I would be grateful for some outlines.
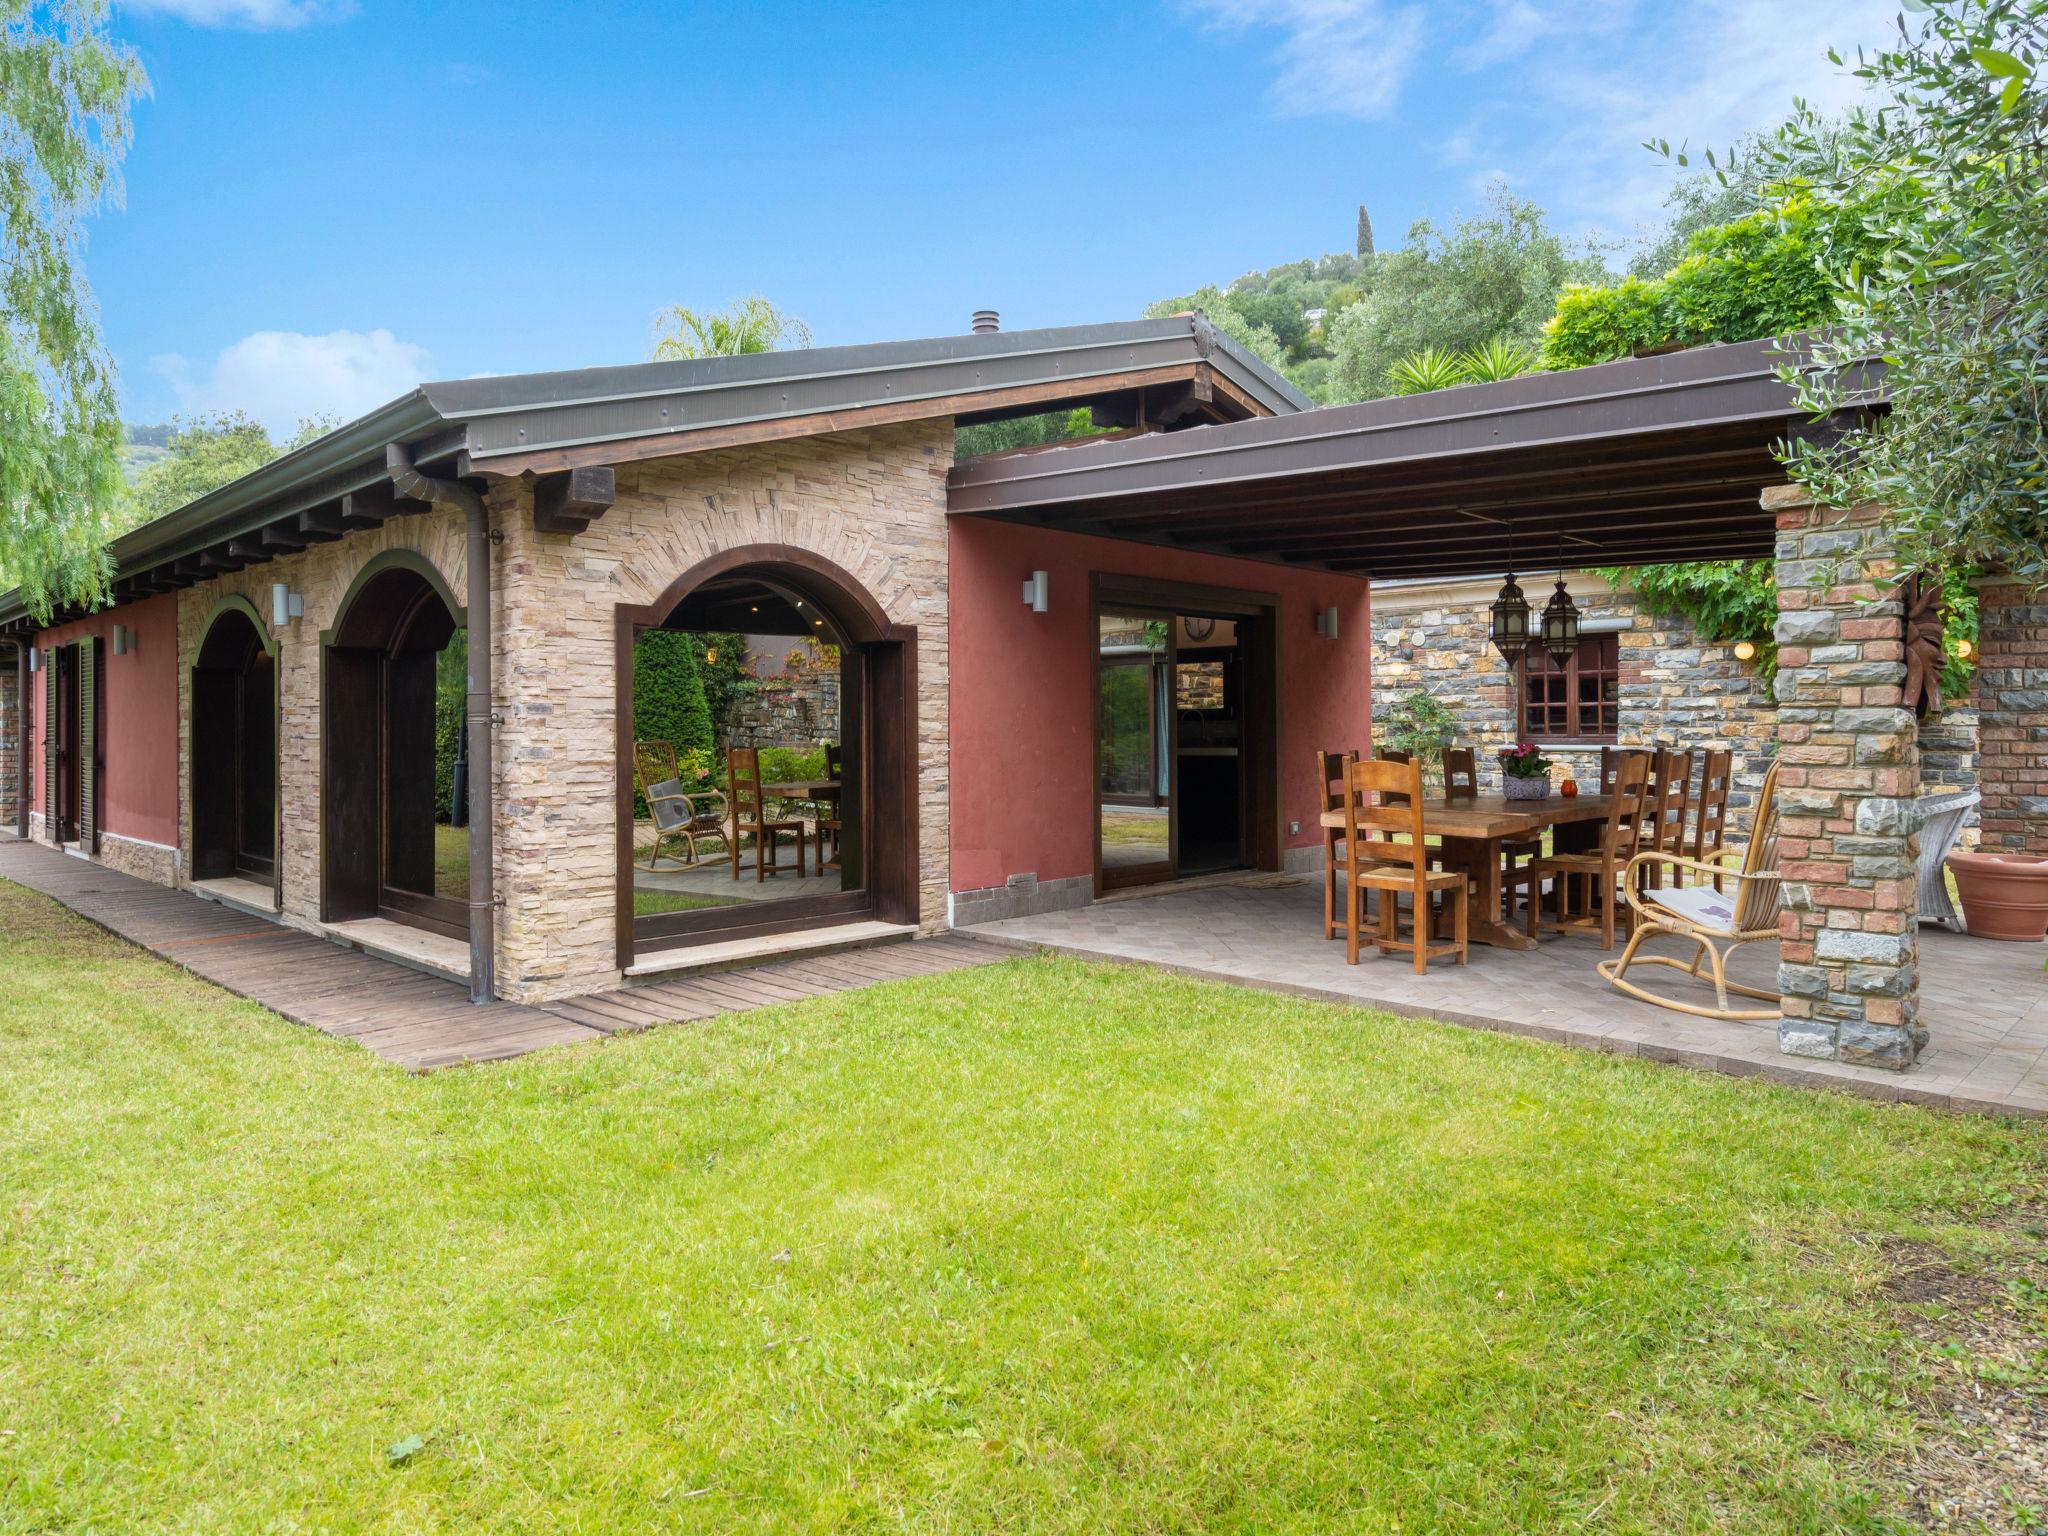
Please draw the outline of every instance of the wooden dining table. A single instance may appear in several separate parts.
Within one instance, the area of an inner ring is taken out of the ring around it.
[[[1582,794],[1568,798],[1554,792],[1547,800],[1511,800],[1497,793],[1447,801],[1440,795],[1424,798],[1424,833],[1441,839],[1440,859],[1444,867],[1467,875],[1468,935],[1471,942],[1513,949],[1535,949],[1537,941],[1502,919],[1504,843],[1547,828],[1604,822],[1609,814],[1611,796]],[[1343,830],[1346,818],[1342,809],[1322,812],[1321,826]]]

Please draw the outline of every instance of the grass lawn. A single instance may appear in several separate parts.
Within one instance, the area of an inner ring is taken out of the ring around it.
[[[635,889],[633,903],[635,916],[661,913],[700,910],[727,907],[739,904],[737,899],[652,889]]]
[[[2043,1131],[1709,1076],[1123,969],[1033,958],[419,1079],[267,1016],[0,882],[0,1531],[882,1531],[1870,1531],[1888,1524],[1931,1373],[1966,1368],[1911,1343],[1883,1290],[1901,1242],[1969,1267],[2040,1251],[2041,1230],[1991,1218],[2040,1178]]]

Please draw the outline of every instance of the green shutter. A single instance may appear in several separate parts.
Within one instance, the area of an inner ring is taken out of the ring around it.
[[[44,751],[44,766],[42,808],[46,836],[53,842],[57,840],[56,808],[57,798],[57,728],[58,712],[57,665],[58,649],[46,648],[43,657],[42,672],[44,683],[43,739]]]
[[[89,638],[78,641],[78,735],[77,748],[79,796],[78,819],[79,845],[86,852],[98,852],[96,813],[96,691],[95,642]]]

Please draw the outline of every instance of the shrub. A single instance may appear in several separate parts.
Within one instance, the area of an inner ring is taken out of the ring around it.
[[[458,629],[436,660],[435,731],[435,814],[437,821],[450,821],[455,774],[465,716],[467,681],[466,631]]]
[[[644,635],[635,646],[633,666],[634,707],[634,740],[666,740],[673,744],[680,758],[688,753],[710,754],[713,746],[711,719],[698,664],[702,644],[697,636],[677,631],[653,630]],[[647,808],[635,785],[635,815],[644,817]]]

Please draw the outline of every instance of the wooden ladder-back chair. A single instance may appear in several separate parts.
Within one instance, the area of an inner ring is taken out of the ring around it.
[[[1534,859],[1529,866],[1533,882],[1527,912],[1527,933],[1536,938],[1540,926],[1555,930],[1600,932],[1604,949],[1613,949],[1617,910],[1621,903],[1619,880],[1651,828],[1648,789],[1649,763],[1646,754],[1630,754],[1619,759],[1607,817],[1596,847],[1586,852],[1552,854]],[[1557,917],[1543,918],[1539,891],[1545,878],[1555,881]],[[1577,916],[1572,913],[1571,889],[1576,881],[1586,897]]]
[[[1323,849],[1325,858],[1323,882],[1324,909],[1323,930],[1325,940],[1337,938],[1337,890],[1340,877],[1339,848],[1343,839],[1343,829],[1330,823],[1327,815],[1343,811],[1349,765],[1358,759],[1356,753],[1317,750],[1318,776],[1324,798]]]
[[[1348,964],[1357,964],[1368,890],[1379,894],[1379,921],[1371,941],[1382,953],[1409,950],[1417,973],[1425,973],[1430,958],[1453,953],[1460,965],[1468,963],[1467,877],[1459,871],[1431,870],[1423,836],[1424,816],[1420,764],[1367,760],[1348,763],[1344,812],[1345,823],[1344,898]],[[1454,909],[1454,937],[1448,945],[1429,944],[1429,902],[1434,893],[1444,893]],[[1412,897],[1411,938],[1399,939],[1399,896],[1405,892]],[[1386,840],[1398,833],[1409,834],[1406,844]]]
[[[1630,860],[1625,884],[1626,900],[1638,918],[1631,939],[1618,960],[1598,962],[1600,973],[1622,991],[1659,1006],[1686,1013],[1725,1020],[1766,1020],[1780,1016],[1781,994],[1728,981],[1726,957],[1743,944],[1778,941],[1782,888],[1777,856],[1777,763],[1772,763],[1760,792],[1749,842],[1740,854],[1728,849],[1714,864],[1663,851],[1643,851]],[[1628,980],[1630,964],[1665,965],[1699,980],[1701,961],[1709,961],[1717,1000],[1714,1007],[1661,996]],[[1690,962],[1669,956],[1637,953],[1645,940],[1662,934],[1693,941],[1696,947]],[[1649,883],[1648,872],[1658,866],[1688,866],[1699,879],[1689,887],[1660,888]],[[1764,1009],[1731,1008],[1730,993],[1771,1003]],[[1717,875],[1734,883],[1736,889],[1726,893],[1705,883]]]
[[[1476,799],[1478,792],[1476,755],[1473,749],[1452,747],[1443,751],[1443,762],[1446,802]]]
[[[655,827],[655,840],[644,861],[636,859],[637,867],[650,872],[660,872],[664,846],[674,840],[687,848],[687,858],[676,862],[676,869],[695,867],[700,861],[699,845],[705,841],[728,842],[726,795],[714,787],[687,788],[681,781],[677,752],[672,742],[661,739],[634,742],[635,773]]]
[[[843,833],[842,802],[845,791],[843,749],[841,743],[825,742],[823,748],[825,777],[840,786],[839,798],[818,801],[815,825],[815,857],[817,873],[822,877],[826,869],[839,867],[841,860],[841,840]],[[831,858],[827,860],[826,847],[828,836],[831,844]]]
[[[1733,753],[1728,750],[1710,749],[1703,752],[1699,791],[1695,801],[1690,836],[1680,850],[1697,863],[1717,864],[1725,848],[1726,813],[1732,783]],[[1717,890],[1722,888],[1720,875],[1713,880]]]
[[[1691,770],[1695,754],[1691,750],[1659,749],[1653,757],[1649,795],[1652,811],[1645,835],[1639,842],[1637,851],[1660,851],[1683,855],[1687,852],[1685,834],[1691,799]],[[1662,879],[1661,872],[1653,872],[1652,879]]]
[[[741,865],[741,837],[751,832],[755,839],[757,883],[765,881],[768,871],[778,870],[776,837],[786,834],[795,836],[797,851],[796,873],[802,878],[805,855],[805,823],[799,818],[769,818],[764,801],[758,748],[733,748],[728,755],[728,780],[731,810],[731,878],[739,880]]]

